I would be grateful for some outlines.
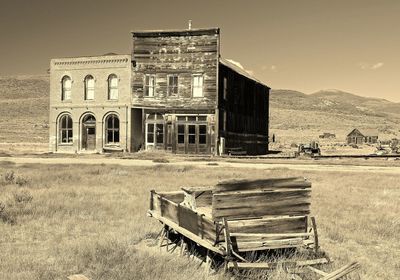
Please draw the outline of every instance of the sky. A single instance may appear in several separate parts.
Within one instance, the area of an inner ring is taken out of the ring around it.
[[[290,89],[310,93],[326,89],[337,89],[368,97],[383,98],[400,103],[400,1],[396,0],[212,0],[167,0],[161,1],[109,0],[0,0],[0,75],[46,74],[51,58],[106,54],[112,52],[126,54],[130,53],[131,43],[130,30],[176,29],[186,29],[190,18],[193,28],[221,27],[221,56],[239,62],[247,70],[274,89]]]

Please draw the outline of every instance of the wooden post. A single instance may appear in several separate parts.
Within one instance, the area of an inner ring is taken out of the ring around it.
[[[318,235],[316,223],[315,217],[311,217],[311,221],[314,235],[314,242],[315,248],[315,252],[318,252],[319,246]]]
[[[163,223],[163,226],[160,237],[160,245],[159,245],[161,248],[165,237],[165,226]]]
[[[211,261],[212,261],[211,259],[209,250],[208,249],[206,255],[205,268],[205,272],[207,277],[209,273],[211,268]]]
[[[150,204],[149,208],[150,210],[154,210],[154,204],[153,206],[154,202],[154,196],[155,190],[151,190],[150,193]]]

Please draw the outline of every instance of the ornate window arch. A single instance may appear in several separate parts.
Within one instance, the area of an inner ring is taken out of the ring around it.
[[[73,143],[73,123],[72,118],[70,114],[64,114],[62,115],[61,115],[58,122],[59,134],[60,143],[65,144],[69,144]]]
[[[71,95],[72,81],[70,77],[66,75],[62,77],[61,84],[61,100],[69,100],[71,99]]]
[[[84,80],[85,93],[85,100],[93,100],[94,98],[94,89],[95,81],[93,76],[91,75],[87,75]]]
[[[106,144],[119,144],[120,140],[120,122],[119,118],[116,114],[112,113],[107,116],[105,120],[105,140]]]
[[[108,78],[108,99],[111,100],[118,100],[118,86],[119,80],[116,74],[110,74]]]

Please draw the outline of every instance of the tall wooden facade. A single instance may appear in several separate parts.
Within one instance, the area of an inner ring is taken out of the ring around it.
[[[139,150],[162,149],[175,153],[210,154],[221,154],[232,149],[239,149],[248,154],[265,154],[268,150],[268,141],[269,87],[264,84],[230,61],[222,59],[220,55],[220,30],[217,28],[168,31],[144,31],[132,32],[132,53],[128,55],[107,55],[96,57],[57,59],[51,61],[51,83],[50,116],[52,124],[50,131],[50,150],[68,152],[93,151],[98,152],[112,150],[134,152]],[[86,118],[86,114],[91,117],[90,122]]]
[[[132,74],[132,102],[134,113],[142,118],[134,120],[133,130],[141,130],[134,142],[148,149],[157,148],[179,153],[222,153],[231,149],[240,149],[249,154],[266,154],[268,146],[269,87],[265,85],[234,64],[220,58],[220,33],[218,28],[189,30],[133,32],[132,63],[134,67]]]

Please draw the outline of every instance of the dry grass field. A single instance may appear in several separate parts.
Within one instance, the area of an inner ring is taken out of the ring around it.
[[[149,190],[175,190],[182,186],[205,185],[214,184],[221,179],[236,178],[253,178],[287,176],[305,176],[313,182],[312,212],[317,218],[321,246],[335,262],[332,269],[354,260],[360,261],[362,268],[359,275],[353,274],[350,279],[397,279],[400,268],[400,246],[397,235],[400,231],[399,206],[400,193],[399,182],[400,174],[389,175],[368,173],[363,174],[347,172],[292,171],[288,169],[260,170],[242,168],[234,169],[219,167],[217,163],[207,166],[181,166],[168,163],[160,163],[150,167],[124,167],[113,165],[50,165],[30,164],[18,165],[3,160],[0,167],[0,279],[65,279],[68,275],[81,273],[95,280],[106,279],[207,279],[203,269],[188,259],[159,251],[151,241],[160,229],[160,223],[146,216]],[[276,271],[270,275],[270,279],[291,279],[282,272]],[[211,279],[230,279],[220,273]]]

